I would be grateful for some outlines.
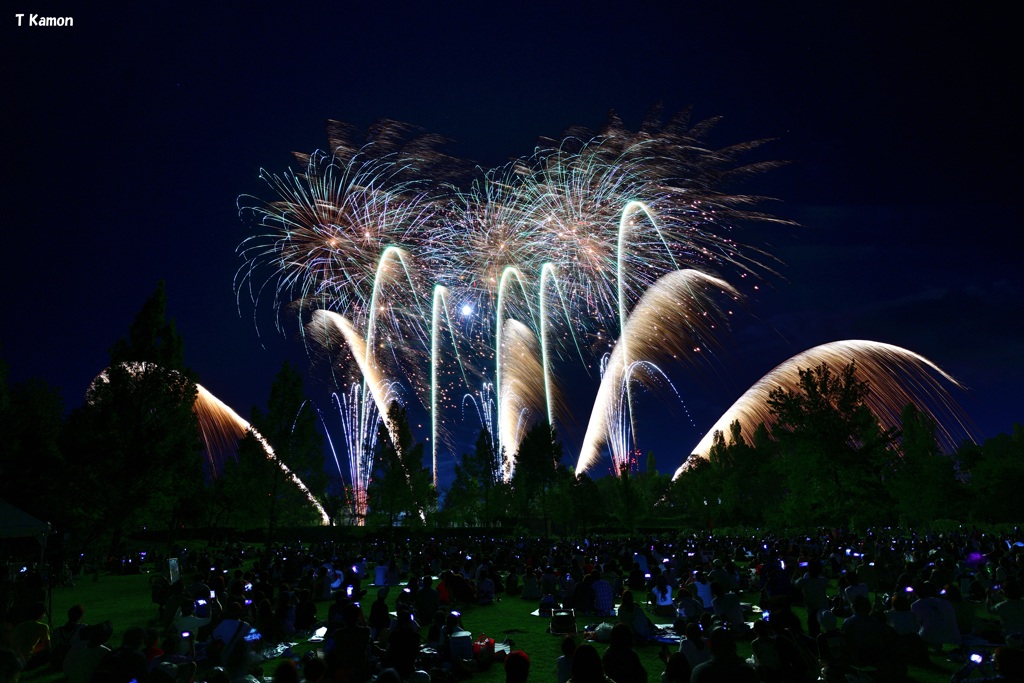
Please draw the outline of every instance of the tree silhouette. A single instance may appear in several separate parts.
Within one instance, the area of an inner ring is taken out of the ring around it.
[[[549,517],[548,494],[556,481],[557,469],[560,465],[562,448],[553,429],[544,421],[531,428],[520,443],[516,458],[515,469],[511,480],[515,509],[523,521],[539,517],[546,521]]]
[[[883,484],[883,476],[894,434],[883,430],[866,404],[869,388],[867,383],[857,379],[854,364],[850,363],[836,375],[827,364],[799,371],[800,380],[796,391],[779,387],[770,393],[768,403],[777,420],[772,434],[779,446],[778,471],[785,489],[783,514],[789,520],[812,519],[824,524],[847,525],[854,519],[867,523],[888,508],[888,496]]]
[[[203,482],[198,423],[193,407],[196,395],[195,379],[183,362],[183,342],[172,321],[166,319],[166,292],[162,281],[131,323],[128,336],[116,342],[110,352],[110,367],[88,389],[85,405],[70,415],[64,448],[73,472],[79,516],[83,525],[86,544],[109,532],[111,552],[117,548],[125,528],[140,521],[140,512],[149,508],[149,521],[157,514],[170,514],[169,525],[175,527],[175,520],[185,514],[190,500],[200,494]]]
[[[272,384],[265,414],[254,407],[252,413],[252,423],[273,448],[276,458],[303,480],[312,493],[322,496],[326,485],[323,460],[323,440],[318,428],[318,419],[314,409],[305,397],[301,375],[286,359]],[[274,467],[271,482],[271,495],[268,513],[268,529],[272,532],[280,512],[297,520],[313,518],[310,506],[304,494],[288,481],[280,467]]]
[[[958,489],[964,489],[957,482],[953,459],[940,451],[936,438],[936,426],[931,417],[919,410],[912,404],[908,404],[901,413],[902,435],[898,458],[894,459],[886,482],[894,502],[894,508],[901,525],[926,527],[935,519],[950,518],[949,507],[952,502],[963,498]]]
[[[385,515],[389,526],[395,525],[401,515],[407,524],[414,526],[422,525],[428,512],[436,509],[437,493],[429,470],[423,466],[424,445],[414,443],[404,407],[392,402],[388,412],[388,421],[397,428],[398,444],[394,443],[388,430],[382,422],[379,427],[378,452],[375,458],[375,473],[367,492],[371,511]]]
[[[57,474],[64,471],[66,463],[59,443],[64,420],[64,407],[59,390],[36,378],[17,384],[8,391],[5,372],[0,372],[0,441],[3,445],[0,461],[0,498],[40,518],[53,523],[63,521],[67,500],[64,482]]]

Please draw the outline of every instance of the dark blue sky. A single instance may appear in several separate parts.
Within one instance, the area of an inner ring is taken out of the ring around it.
[[[303,362],[302,347],[266,326],[255,330],[249,305],[239,314],[232,285],[240,261],[234,250],[247,233],[234,204],[240,194],[266,195],[258,170],[284,171],[293,152],[323,147],[328,117],[365,127],[378,117],[404,120],[457,141],[453,151],[488,166],[530,152],[538,135],[554,136],[572,123],[597,127],[614,108],[632,129],[656,101],[670,113],[692,103],[696,119],[723,115],[712,140],[724,145],[756,138],[776,138],[757,158],[790,160],[790,166],[749,182],[743,189],[779,198],[770,210],[801,227],[759,227],[751,237],[784,261],[780,278],[767,280],[733,330],[715,377],[673,372],[695,424],[653,412],[641,446],[655,450],[662,468],[669,471],[738,394],[778,363],[812,345],[849,337],[904,345],[932,359],[971,388],[957,397],[984,437],[1007,431],[1024,417],[1024,313],[1021,266],[1019,49],[1013,21],[994,6],[921,4],[912,9],[837,3],[418,3],[330,3],[331,9],[305,8],[303,3],[225,3],[213,8],[177,3],[135,3],[121,8],[27,1],[19,12],[74,17],[73,28],[19,28],[10,14],[3,35],[5,205],[2,350],[15,382],[36,375],[61,388],[69,408],[80,404],[85,388],[158,280],[166,279],[172,314],[185,336],[187,361],[206,386],[244,415],[264,400],[284,357]]]

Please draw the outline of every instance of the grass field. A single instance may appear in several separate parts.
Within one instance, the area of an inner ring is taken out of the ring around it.
[[[158,610],[150,597],[149,574],[123,576],[103,575],[95,582],[91,576],[80,579],[74,587],[55,588],[52,597],[53,626],[62,625],[68,607],[79,602],[86,608],[85,623],[95,623],[110,619],[114,626],[114,635],[108,645],[116,647],[125,628],[135,625],[150,626]],[[512,638],[516,649],[524,650],[531,659],[530,681],[555,681],[555,661],[560,654],[561,637],[547,633],[549,619],[530,616],[537,604],[516,598],[505,597],[491,606],[473,606],[462,610],[464,626],[476,637],[484,633],[499,642],[506,638]],[[910,668],[909,680],[921,683],[947,683],[958,666],[933,655],[931,669]],[[658,657],[659,645],[649,645],[636,648],[652,683],[659,679],[663,666]],[[505,679],[500,665],[475,674],[474,680],[499,682]],[[48,682],[63,680],[59,674],[33,673],[21,680]],[[298,655],[313,648],[312,644],[303,642],[294,649]],[[269,682],[275,663],[271,659],[263,665]],[[318,615],[325,618],[329,602],[318,604]],[[740,643],[740,654],[750,656],[749,643]],[[752,593],[742,596],[745,602],[757,602],[757,595]],[[590,617],[580,616],[576,622],[581,629]],[[798,607],[794,609],[806,624],[804,611]],[[604,652],[605,645],[597,645],[599,651]],[[374,595],[372,587],[367,595]]]

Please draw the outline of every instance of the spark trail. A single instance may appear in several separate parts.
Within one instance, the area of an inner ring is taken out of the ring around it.
[[[885,429],[899,427],[901,410],[909,403],[913,403],[933,417],[937,415],[946,419],[936,420],[940,438],[946,448],[951,451],[957,446],[950,424],[957,423],[965,434],[970,432],[966,419],[937,377],[961,389],[959,382],[927,358],[907,349],[886,343],[864,340],[843,340],[816,346],[787,359],[751,386],[718,420],[693,449],[692,454],[707,459],[716,432],[729,433],[731,423],[739,421],[744,438],[750,441],[757,426],[763,422],[770,427],[775,422],[767,403],[770,393],[777,388],[796,390],[799,386],[799,371],[826,363],[834,372],[854,361],[857,380],[868,382],[872,390],[867,397],[867,405]],[[685,461],[676,471],[674,478],[679,477],[688,465]]]

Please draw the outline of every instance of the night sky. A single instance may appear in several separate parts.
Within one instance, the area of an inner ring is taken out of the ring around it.
[[[167,281],[169,311],[185,338],[187,362],[205,386],[244,416],[265,399],[284,358],[307,366],[302,345],[265,323],[254,325],[252,304],[235,300],[236,247],[251,231],[236,213],[239,194],[270,198],[258,169],[281,173],[292,164],[290,152],[322,148],[329,117],[364,128],[380,117],[401,120],[453,139],[452,152],[490,167],[530,152],[539,136],[555,136],[573,123],[598,128],[612,108],[635,130],[650,106],[662,101],[667,114],[693,104],[695,120],[723,116],[711,138],[718,146],[772,137],[752,160],[784,159],[790,164],[737,188],[779,199],[763,208],[799,226],[758,225],[743,236],[781,259],[779,276],[765,279],[731,329],[713,372],[670,371],[687,409],[656,409],[654,399],[640,427],[641,448],[655,451],[661,470],[672,471],[712,423],[748,386],[783,360],[813,345],[852,337],[906,346],[936,362],[970,388],[955,395],[983,438],[1010,431],[1024,416],[1024,314],[1021,267],[1021,113],[1018,24],[994,5],[921,3],[918,9],[822,2],[756,3],[329,3],[333,9],[306,9],[303,3],[220,3],[201,9],[180,3],[133,3],[115,11],[106,3],[54,3],[27,0],[8,12],[3,34],[5,206],[2,347],[14,383],[35,376],[59,387],[69,409],[81,404],[85,389],[160,278]],[[18,27],[14,12],[73,17],[71,28]],[[308,377],[311,392],[323,391],[323,378]],[[588,414],[576,414],[581,436]]]

